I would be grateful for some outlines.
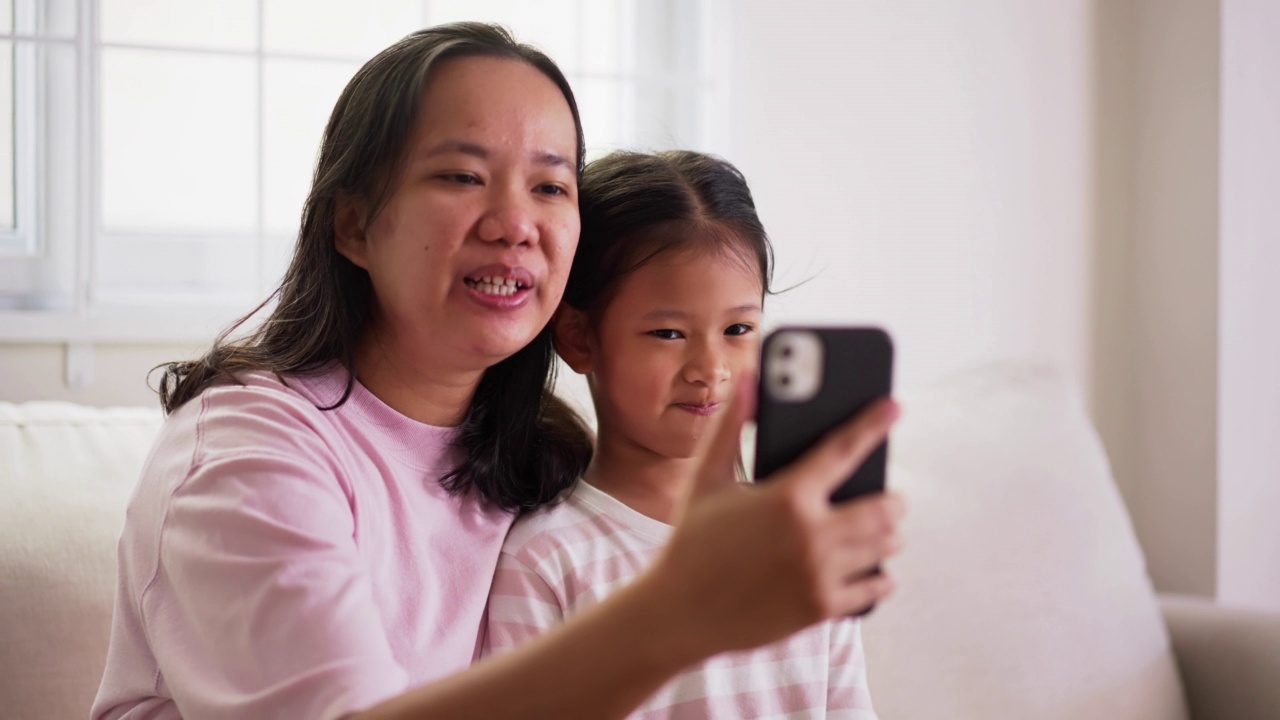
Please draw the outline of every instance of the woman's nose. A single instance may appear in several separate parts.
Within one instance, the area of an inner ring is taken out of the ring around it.
[[[510,191],[498,191],[480,221],[478,229],[479,238],[489,242],[502,242],[510,246],[531,245],[538,243],[538,228],[530,198],[524,197],[522,193]]]

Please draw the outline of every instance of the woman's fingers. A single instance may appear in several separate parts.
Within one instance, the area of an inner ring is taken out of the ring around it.
[[[888,596],[896,588],[896,583],[892,575],[885,572],[864,575],[843,585],[833,593],[833,602],[837,609],[833,616],[859,614]]]
[[[905,506],[900,494],[890,490],[883,492],[864,496],[849,500],[832,507],[833,521],[838,529],[840,543],[849,544],[878,537],[895,530],[905,511]]]
[[[848,612],[849,608],[843,604],[847,586],[859,583],[874,574],[879,574],[884,563],[902,549],[902,540],[896,529],[902,513],[902,503],[898,497],[890,495],[878,495],[849,502],[850,507],[836,506],[825,520],[829,540],[825,544],[828,564],[823,572],[833,604],[829,608],[838,613]]]
[[[882,442],[899,412],[890,400],[878,402],[854,420],[836,429],[802,458],[757,486],[724,492],[725,484],[733,482],[733,464],[739,453],[739,429],[753,409],[755,380],[739,381],[734,398],[704,447],[703,458],[692,491],[694,497],[662,557],[655,564],[650,575],[688,642],[689,657],[756,646],[780,638],[820,620],[864,610],[887,595],[894,588],[891,577],[873,572],[901,546],[897,528],[903,512],[902,500],[895,493],[881,493],[832,506],[829,494]]]
[[[877,401],[856,417],[832,431],[798,460],[779,474],[778,480],[789,485],[796,485],[804,495],[826,500],[852,472],[858,468],[866,459],[887,437],[889,430],[900,414],[899,406],[889,397]]]
[[[690,490],[691,499],[732,486],[737,482],[735,468],[741,449],[741,429],[754,412],[756,379],[754,373],[742,373],[737,377],[733,394],[721,415],[710,438],[703,441],[708,443]]]

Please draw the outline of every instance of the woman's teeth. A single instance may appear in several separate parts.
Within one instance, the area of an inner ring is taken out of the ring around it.
[[[467,279],[466,283],[474,289],[483,294],[502,296],[508,296],[514,294],[523,287],[516,279],[509,278],[485,276],[474,279]]]

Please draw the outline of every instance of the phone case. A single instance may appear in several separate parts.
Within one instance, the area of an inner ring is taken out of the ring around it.
[[[762,349],[762,362],[768,362],[770,345],[785,331],[802,331],[817,335],[822,349],[822,378],[815,397],[801,402],[787,402],[774,399],[766,387],[767,367],[761,366],[756,438],[755,477],[761,479],[793,462],[830,430],[862,411],[872,401],[891,394],[892,385],[893,345],[887,333],[877,328],[834,327],[830,328],[788,327],[771,332]],[[837,502],[884,490],[888,449],[887,440],[831,495],[832,502]]]

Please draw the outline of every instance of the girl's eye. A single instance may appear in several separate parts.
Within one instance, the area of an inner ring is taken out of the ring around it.
[[[550,195],[567,195],[567,190],[559,185],[549,183],[538,186],[538,192]]]
[[[743,323],[739,323],[730,326],[725,330],[725,334],[731,336],[736,336],[748,334],[754,330],[753,326]]]
[[[678,330],[670,329],[659,329],[651,331],[649,334],[658,338],[666,340],[673,340],[680,339],[682,336]]]

